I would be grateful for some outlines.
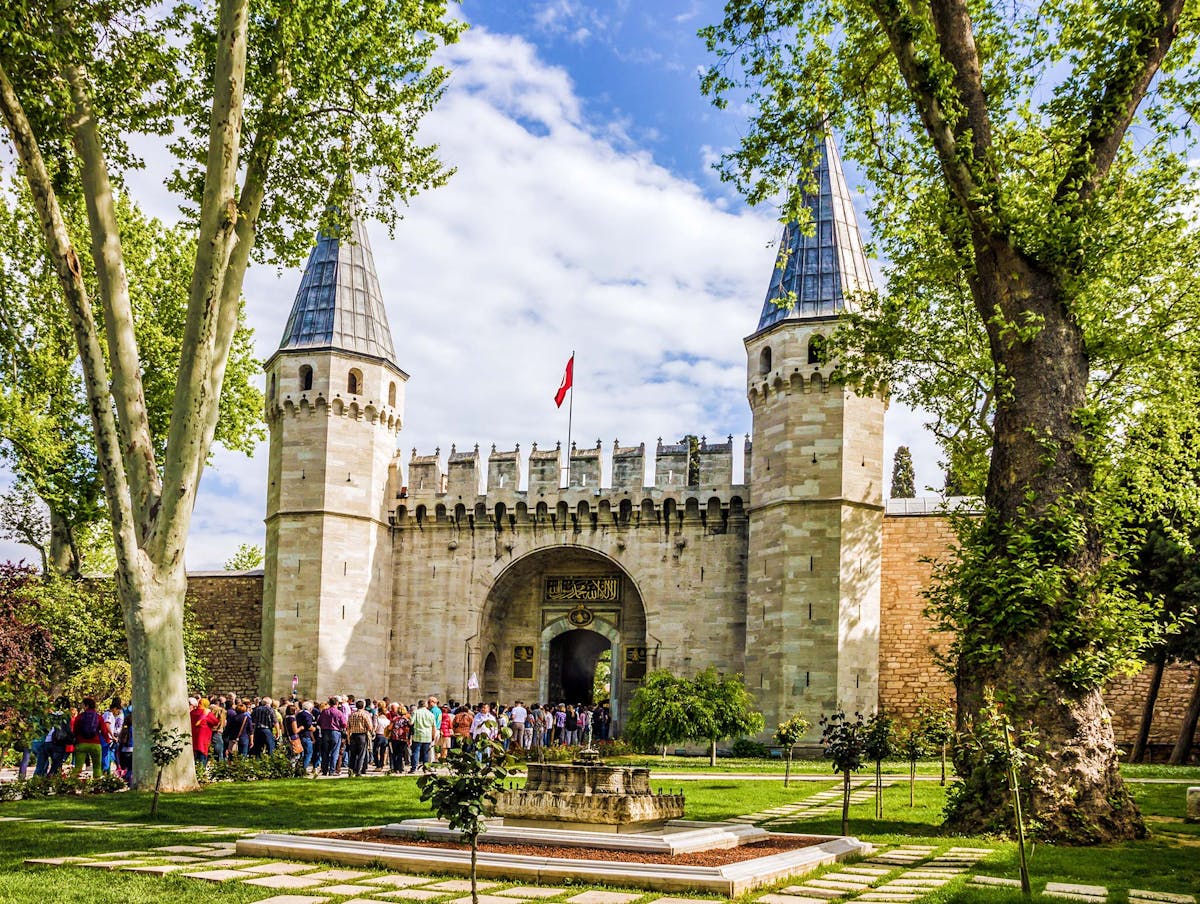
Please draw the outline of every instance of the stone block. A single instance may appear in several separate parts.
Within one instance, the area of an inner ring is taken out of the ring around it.
[[[329,900],[329,898],[317,896],[305,895],[278,895],[255,902],[255,904],[323,904]]]
[[[1200,787],[1194,786],[1187,788],[1185,821],[1193,823],[1200,822]]]
[[[787,894],[768,894],[760,897],[756,900],[762,904],[825,904],[826,899],[809,897],[799,895]]]
[[[642,897],[640,894],[600,891],[588,891],[566,899],[573,904],[627,904]]]
[[[390,874],[361,880],[362,884],[380,885],[384,885],[403,888],[415,885],[423,885],[433,881],[432,877],[409,875]]]
[[[1005,887],[1013,887],[1020,888],[1021,884],[1020,879],[979,875],[974,877],[970,880],[970,884],[975,885]]]
[[[287,874],[309,872],[314,869],[313,864],[309,863],[272,862],[245,867],[250,872],[271,875],[283,875]]]
[[[496,892],[496,894],[507,897],[533,899],[553,897],[565,893],[567,889],[558,887],[542,886],[517,886]]]
[[[294,875],[267,875],[247,879],[245,884],[278,889],[293,889],[308,888],[321,885],[324,880]]]
[[[471,884],[470,880],[460,879],[443,881],[428,886],[429,889],[447,892],[467,892],[471,891]],[[477,882],[477,888],[481,890],[494,887],[500,883],[492,881],[484,881],[482,880]]]
[[[1196,897],[1189,894],[1182,894],[1129,889],[1130,902],[1139,901],[1169,904],[1196,904]]]
[[[356,870],[340,869],[327,869],[317,872],[306,874],[306,878],[317,879],[327,881],[346,881],[362,879],[371,875],[370,872]]]
[[[237,879],[242,879],[253,878],[254,874],[249,873],[244,870],[222,869],[216,869],[190,873],[185,873],[186,877],[200,879],[213,882],[222,882]]]
[[[1098,898],[1103,898],[1107,896],[1107,888],[1100,886],[1055,882],[1048,882],[1045,889],[1045,894],[1052,895],[1068,894],[1081,895]]]
[[[446,897],[449,893],[444,891],[432,891],[427,889],[407,888],[403,888],[392,891],[370,892],[384,898],[404,900],[427,901]]]

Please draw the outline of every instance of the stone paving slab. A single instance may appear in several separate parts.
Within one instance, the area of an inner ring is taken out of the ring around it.
[[[798,895],[784,894],[780,893],[763,895],[756,900],[762,904],[825,904],[825,899],[807,897]]]
[[[382,898],[395,898],[398,900],[430,900],[447,897],[450,892],[432,892],[426,888],[398,888],[393,892],[376,891],[370,892]]]
[[[698,904],[698,899],[692,898],[668,897],[662,897],[651,900],[648,904]],[[711,901],[714,899],[701,899]]]
[[[380,885],[387,885],[397,887],[406,887],[416,885],[424,885],[433,881],[433,877],[398,874],[390,874],[361,880],[363,884]]]
[[[567,899],[574,904],[629,904],[629,902],[637,900],[644,895],[636,894],[601,891],[587,891]]]
[[[398,890],[388,891],[371,891],[371,893],[383,898],[424,901],[445,898],[449,893],[412,888],[403,888]]]
[[[1196,904],[1196,897],[1192,895],[1150,891],[1145,890],[1129,889],[1129,895],[1131,902],[1135,899],[1152,902],[1165,902],[1165,904]]]
[[[321,894],[340,896],[359,896],[365,894],[376,894],[379,889],[361,885],[362,884],[335,884],[320,888]]]
[[[834,890],[849,891],[859,891],[869,886],[871,882],[850,882],[822,879],[816,879],[810,880],[804,884],[811,887],[822,887]]]
[[[978,875],[971,878],[970,884],[984,886],[1013,887],[1020,888],[1021,884],[1020,880],[1003,877]],[[1184,902],[1184,904],[1191,904],[1191,902]]]
[[[142,865],[145,860],[123,859],[117,859],[115,860],[107,860],[82,862],[76,865],[81,867],[114,870],[125,866],[134,865]]]
[[[329,900],[329,898],[309,895],[280,895],[275,896],[255,902],[255,904],[323,904]]]
[[[817,886],[801,885],[795,885],[784,888],[783,892],[787,894],[802,894],[808,896],[814,896],[826,899],[831,899],[844,896],[845,892],[841,890],[830,889]]]
[[[878,891],[871,891],[855,899],[857,901],[892,902],[896,904],[918,900],[921,896],[920,895],[900,893],[893,893]]]
[[[211,869],[234,869],[249,870],[251,866],[255,865],[260,861],[253,858],[225,858],[210,860],[205,865]]]
[[[535,899],[552,897],[567,892],[565,888],[545,886],[518,886],[495,892],[498,895],[509,897]]]
[[[96,853],[91,855],[90,859],[97,860],[108,858],[121,858],[142,857],[153,856],[147,852],[139,850],[125,850],[127,851],[106,852]]]
[[[315,868],[312,863],[272,862],[246,867],[247,870],[255,873],[281,875],[311,871]]]
[[[24,865],[47,865],[57,866],[73,864],[77,864],[90,861],[92,859],[87,857],[69,856],[65,857],[37,858],[27,859],[23,861]]]
[[[490,894],[478,894],[478,904],[513,904],[513,899]],[[472,904],[472,897],[468,895],[464,897],[453,899],[448,904]]]
[[[864,875],[884,876],[895,870],[882,867],[874,867],[857,865],[841,866],[841,872],[865,874]]]
[[[255,875],[244,870],[226,869],[214,869],[199,872],[183,874],[189,878],[194,878],[214,882],[222,882],[237,879],[253,878]]]
[[[453,880],[448,880],[428,885],[427,888],[449,892],[471,892],[471,883],[469,879],[455,879]],[[480,890],[491,888],[504,883],[481,880],[477,882],[477,888]]]
[[[200,854],[211,855],[212,851],[208,846],[190,845],[172,845],[152,848],[153,851],[158,851],[171,854]]]
[[[824,880],[837,881],[844,881],[856,884],[869,884],[873,880],[870,876],[842,871],[823,874],[820,878]]]
[[[139,874],[158,875],[165,875],[180,870],[189,868],[181,864],[170,864],[148,865],[143,864],[141,865],[129,866],[121,867],[121,871]]]
[[[339,904],[387,904],[387,902],[379,901],[375,899],[357,898],[346,900]],[[484,896],[480,895],[479,897],[482,902]],[[470,901],[469,896],[466,900]]]
[[[326,869],[320,871],[306,874],[306,878],[316,879],[330,881],[345,881],[356,880],[371,876],[373,874],[368,871],[341,869]],[[480,883],[480,887],[483,887],[483,883]]]
[[[326,880],[306,876],[290,875],[269,875],[253,877],[246,880],[244,884],[279,889],[299,889],[322,885]]]
[[[1108,891],[1106,887],[1091,885],[1055,882],[1048,882],[1044,893],[1052,895],[1067,894],[1082,895],[1092,897],[1103,898],[1107,896]]]

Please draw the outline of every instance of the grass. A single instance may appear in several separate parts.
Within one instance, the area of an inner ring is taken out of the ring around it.
[[[157,828],[120,828],[72,829],[52,823],[0,823],[0,901],[32,904],[90,902],[109,897],[130,904],[186,900],[191,904],[256,901],[269,896],[267,890],[234,884],[215,885],[171,876],[155,877],[77,868],[24,867],[24,858],[86,854],[216,840],[211,836],[180,834]],[[375,824],[428,815],[428,807],[419,802],[414,782],[407,779],[316,781],[296,780],[212,786],[196,793],[165,796],[160,807],[163,826],[199,824],[269,830],[329,828]],[[1105,885],[1110,889],[1110,904],[1122,904],[1127,888],[1196,893],[1200,884],[1200,827],[1181,822],[1184,790],[1178,785],[1139,784],[1132,789],[1150,824],[1152,837],[1142,841],[1091,848],[1035,847],[1031,863],[1037,889],[1049,880]],[[978,872],[1015,877],[1016,846],[1001,839],[953,836],[939,826],[946,791],[933,781],[916,784],[916,807],[908,807],[908,784],[902,780],[885,790],[885,818],[873,818],[873,801],[851,807],[851,833],[874,842],[988,847],[995,852],[979,865]],[[781,806],[835,786],[835,782],[802,782],[785,789],[779,782],[739,781],[733,773],[727,778],[677,782],[654,776],[652,785],[682,788],[687,798],[687,818],[715,820]],[[132,792],[93,798],[49,799],[0,804],[0,816],[148,822],[149,794]],[[1002,890],[974,890],[957,881],[922,900],[921,904],[1005,904],[1023,899]],[[839,818],[797,820],[781,828],[808,834],[840,834]],[[571,893],[591,886],[581,879]]]
[[[783,775],[786,766],[782,760],[753,758],[719,758],[717,767],[710,767],[706,756],[677,756],[629,755],[606,758],[606,762],[616,765],[646,766],[658,773],[677,772],[700,773],[754,773]],[[1121,764],[1122,775],[1128,779],[1166,779],[1195,782],[1200,779],[1200,766],[1170,766],[1163,764]],[[829,776],[829,763],[821,759],[796,758],[792,764],[792,776]],[[899,775],[907,777],[909,769],[908,761],[885,760],[882,765],[884,774],[891,776]],[[917,775],[924,777],[940,775],[940,761],[936,759],[918,760]],[[948,763],[948,769],[952,774],[952,766]]]

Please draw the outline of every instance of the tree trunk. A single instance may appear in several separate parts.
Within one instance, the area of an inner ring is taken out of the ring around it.
[[[947,744],[943,742],[940,749],[940,785],[944,787],[946,785],[947,775],[946,764],[947,766]]]
[[[710,740],[710,766],[714,768],[717,764],[717,740]]]
[[[790,748],[786,751],[785,762],[785,782],[784,784],[785,788],[789,786],[790,774],[790,769],[792,757]]]
[[[915,807],[915,787],[916,765],[916,761],[910,761],[910,808]]]
[[[155,726],[179,730],[186,737],[190,736],[190,722],[188,714],[185,658],[183,644],[183,620],[186,577],[182,562],[166,573],[156,570],[139,550],[134,562],[123,563],[117,570],[117,587],[125,622],[131,669],[135,734],[133,773],[133,786],[148,785],[154,776],[156,767],[151,754],[150,733]],[[182,755],[165,768],[161,781],[162,791],[192,790],[197,786],[193,757]]]
[[[472,835],[470,841],[470,870],[471,890],[472,904],[478,904],[477,873],[477,860],[478,840],[477,836]]]
[[[848,817],[851,789],[850,772],[846,770],[843,774],[843,801],[842,806],[841,829],[843,835],[848,835]]]
[[[883,814],[882,797],[881,766],[881,761],[876,760],[875,781],[876,815],[876,819],[882,819]]]
[[[1189,704],[1184,716],[1179,735],[1169,761],[1170,765],[1183,765],[1188,762],[1193,740],[1200,717],[1200,672],[1198,672]]]
[[[1145,825],[1117,769],[1117,751],[1110,718],[1100,693],[1100,676],[1072,682],[1057,679],[1077,654],[1087,655],[1090,638],[1076,633],[1098,590],[1093,586],[1104,553],[1091,508],[1095,477],[1087,448],[1094,440],[1087,425],[1088,349],[1056,281],[999,236],[973,235],[976,272],[971,284],[978,309],[986,323],[998,386],[985,509],[955,588],[967,615],[959,625],[956,681],[958,731],[968,732],[990,695],[1003,704],[1018,741],[1031,756],[1023,773],[1029,789],[1029,812],[1037,817],[1041,838],[1069,843],[1097,843],[1144,836]],[[956,748],[954,764],[965,788],[946,821],[960,833],[1012,830],[1012,806],[1004,776],[989,764],[987,752]],[[1057,582],[1048,593],[1019,579],[1030,568],[1049,569]],[[1036,736],[1037,746],[1021,744],[1022,735]]]
[[[73,577],[80,577],[81,563],[73,541],[70,525],[65,517],[51,508],[49,517],[50,527],[48,566],[60,574]]]
[[[1155,708],[1165,670],[1166,660],[1166,650],[1160,650],[1155,657],[1151,679],[1141,717],[1138,734],[1129,757],[1129,763],[1140,763],[1145,759],[1152,725]]]

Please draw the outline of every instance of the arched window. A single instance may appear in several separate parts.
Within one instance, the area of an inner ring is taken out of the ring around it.
[[[761,375],[766,375],[772,370],[772,352],[770,347],[765,347],[760,354],[759,371]]]
[[[356,368],[350,370],[348,377],[347,390],[349,394],[354,395],[361,394],[363,387],[363,379],[361,371]]]
[[[813,336],[810,340],[808,347],[808,363],[814,365],[820,365],[825,363],[826,353],[826,341],[824,336],[818,334]]]
[[[313,368],[307,364],[301,366],[299,372],[300,387],[302,391],[307,391],[312,389],[313,383]]]
[[[396,384],[393,380],[389,385],[388,402],[389,407],[396,407]]]

